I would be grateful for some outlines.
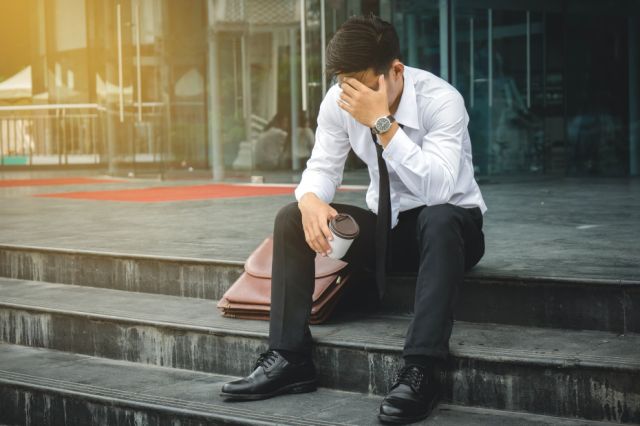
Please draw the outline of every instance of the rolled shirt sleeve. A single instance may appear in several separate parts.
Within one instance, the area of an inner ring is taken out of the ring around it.
[[[300,182],[295,191],[295,196],[298,201],[306,192],[312,192],[324,201],[328,203],[332,202],[337,188],[342,183],[344,165],[351,146],[343,117],[336,103],[337,86],[334,86],[327,94],[321,104],[318,116],[318,123],[315,136],[315,141],[311,156],[308,160]]]
[[[422,141],[422,147],[412,141],[402,129],[398,129],[396,133],[383,151],[383,157],[396,173],[408,189],[417,197],[427,205],[434,205],[447,203],[453,195],[459,173],[463,149],[462,145],[468,122],[468,116],[465,109],[463,97],[458,92],[451,92],[445,95],[441,102],[436,102],[438,108],[434,111],[425,111],[428,116],[422,118],[424,122],[432,123]]]

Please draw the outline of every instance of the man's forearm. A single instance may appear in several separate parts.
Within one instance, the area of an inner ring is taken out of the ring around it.
[[[315,193],[310,191],[311,192],[305,192],[300,198],[298,202],[298,205],[305,202],[305,201],[310,199],[311,198],[319,199],[319,198]]]
[[[379,135],[378,134],[378,138],[383,148],[386,148],[388,144],[389,144],[399,128],[399,124],[395,120],[392,124],[390,129],[386,132]]]

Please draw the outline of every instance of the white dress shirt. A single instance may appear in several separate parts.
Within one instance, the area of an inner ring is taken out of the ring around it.
[[[389,172],[392,221],[392,228],[398,224],[398,213],[423,205],[429,206],[448,203],[467,208],[479,207],[483,214],[487,209],[479,188],[475,180],[470,139],[467,127],[469,120],[462,97],[456,89],[444,80],[426,71],[405,66],[403,90],[398,108],[394,116],[404,128],[399,128],[382,153]],[[378,202],[379,175],[376,150],[371,138],[370,129],[357,121],[336,104],[342,89],[337,84],[331,87],[320,106],[314,148],[295,193],[297,201],[307,192],[312,192],[327,203],[332,202],[337,188],[341,184],[345,162],[350,148],[367,164],[371,182],[366,193],[366,203],[370,210],[377,214]]]

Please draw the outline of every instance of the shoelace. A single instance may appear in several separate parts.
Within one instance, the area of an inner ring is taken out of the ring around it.
[[[268,350],[268,351],[261,353],[254,367],[254,370],[261,366],[264,368],[266,368],[270,366],[275,362],[279,355],[273,350]]]
[[[394,388],[400,384],[404,384],[410,386],[414,391],[418,392],[420,388],[422,381],[424,377],[424,373],[422,369],[416,366],[410,366],[403,366],[396,374],[394,382],[391,388]]]

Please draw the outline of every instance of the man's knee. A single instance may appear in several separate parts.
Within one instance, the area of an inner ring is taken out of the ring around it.
[[[301,214],[297,202],[291,202],[280,209],[277,214],[275,220],[274,227],[279,228],[283,226],[289,226],[293,224],[301,224]]]
[[[460,223],[459,218],[455,211],[456,207],[450,204],[442,204],[440,205],[428,206],[419,213],[417,223],[417,230],[418,238],[426,238],[432,241],[444,238],[450,238],[458,233]]]

